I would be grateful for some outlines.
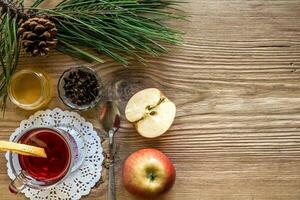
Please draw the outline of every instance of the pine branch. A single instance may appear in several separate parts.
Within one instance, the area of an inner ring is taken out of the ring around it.
[[[37,9],[37,13],[47,13],[51,15],[55,21],[58,29],[57,39],[62,42],[56,47],[60,51],[75,55],[80,54],[80,57],[88,60],[97,61],[94,56],[82,50],[82,47],[87,47],[98,52],[106,54],[122,64],[127,65],[129,59],[137,59],[144,63],[143,57],[147,54],[155,57],[168,51],[164,44],[176,44],[180,42],[180,37],[182,33],[172,29],[163,24],[163,21],[170,19],[184,19],[184,16],[177,13],[173,7],[180,3],[175,0],[64,0],[54,8],[48,9]]]
[[[4,112],[5,110],[6,101],[7,95],[7,88],[12,75],[15,71],[19,57],[20,52],[20,48],[19,39],[17,33],[18,13],[14,13],[14,12],[9,10],[1,16],[0,33],[0,39],[1,43],[0,48],[0,64],[2,70],[0,76],[0,94],[1,106]]]
[[[24,13],[24,8],[23,4],[24,0],[19,0],[15,1],[11,0],[0,0],[0,10],[1,8],[0,16],[1,16],[7,13],[10,13],[10,16],[13,17],[17,16],[18,15],[19,17],[23,17],[27,14]]]

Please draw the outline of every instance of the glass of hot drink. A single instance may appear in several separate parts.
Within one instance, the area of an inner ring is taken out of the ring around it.
[[[71,135],[62,129],[53,127],[41,127],[39,128],[33,128],[25,130],[12,141],[15,142],[44,148],[47,156],[47,158],[35,157],[15,154],[10,152],[9,155],[9,161],[12,171],[16,178],[11,183],[9,187],[11,192],[16,193],[22,191],[26,186],[35,189],[44,189],[52,187],[60,183],[68,177],[72,171],[72,169],[75,164],[76,157],[78,154],[78,148]]]

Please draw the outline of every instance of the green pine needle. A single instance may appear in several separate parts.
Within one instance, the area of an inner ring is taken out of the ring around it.
[[[169,52],[165,45],[168,44],[178,44],[181,40],[182,33],[166,26],[163,21],[170,19],[185,19],[184,15],[178,14],[179,11],[174,6],[178,5],[181,1],[171,0],[64,0],[54,8],[40,9],[42,8],[31,8],[40,13],[47,13],[51,15],[56,23],[58,30],[57,38],[60,42],[57,48],[59,51],[79,57],[86,60],[99,62],[98,58],[84,50],[82,47],[87,47],[97,52],[106,54],[123,65],[127,65],[130,59],[136,59],[142,62],[145,62],[144,58],[146,54],[156,57],[163,53]],[[38,4],[43,0],[37,0],[34,5]]]
[[[17,35],[17,15],[10,12],[5,12],[7,13],[2,14],[1,18],[0,29],[0,42],[1,40],[0,49],[0,63],[1,67],[0,80],[0,101],[1,107],[4,113],[6,105],[7,94],[7,90],[9,82],[12,76],[16,69],[20,51],[19,39]]]

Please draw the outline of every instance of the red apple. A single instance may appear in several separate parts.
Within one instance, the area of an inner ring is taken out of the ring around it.
[[[128,191],[134,195],[145,198],[152,198],[164,193],[170,189],[174,183],[176,177],[176,173],[175,169],[173,165],[167,156],[159,150],[153,149],[148,148],[139,150],[131,154],[126,160],[123,167],[123,180],[125,187]]]

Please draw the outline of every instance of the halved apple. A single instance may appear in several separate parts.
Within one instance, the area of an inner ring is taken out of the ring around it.
[[[131,99],[129,100],[125,110],[125,113],[127,120],[135,124],[138,133],[145,137],[150,138],[158,137],[167,131],[170,127],[174,120],[176,112],[176,107],[174,103],[170,101],[167,97],[163,95],[161,91],[155,88],[149,88],[140,91],[131,97]]]

